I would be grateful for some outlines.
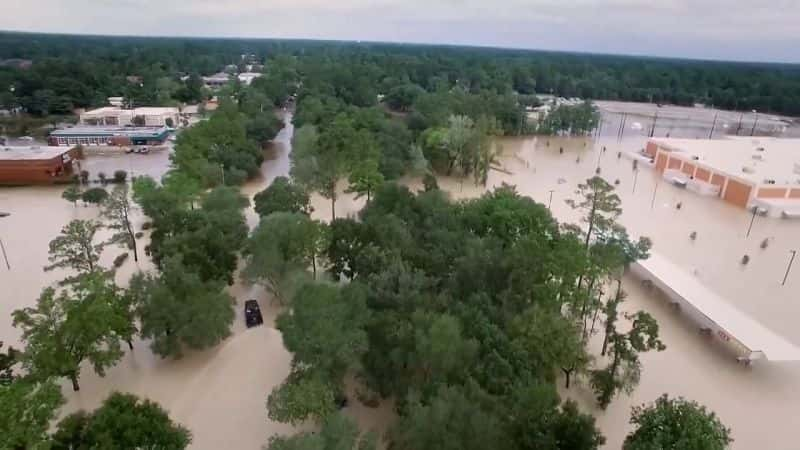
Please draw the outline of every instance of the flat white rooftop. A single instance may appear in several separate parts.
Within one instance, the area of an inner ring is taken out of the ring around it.
[[[4,146],[0,146],[0,161],[7,161],[11,160],[15,161],[26,160],[50,160],[66,153],[71,150],[65,147],[35,146],[18,146],[14,147]]]
[[[632,267],[632,272],[643,279],[649,279],[673,298],[679,301],[682,307],[688,307],[700,314],[750,351],[752,355],[761,353],[769,361],[800,361],[800,349],[736,308],[704,285],[696,278],[657,253],[651,252],[649,259],[636,262]]]
[[[677,153],[680,158],[715,170],[758,185],[767,184],[767,180],[773,180],[776,185],[793,185],[800,188],[800,139],[787,139],[768,137],[734,137],[723,139],[685,139],[655,138],[650,140],[661,147]]]
[[[106,106],[92,110],[87,111],[82,115],[90,115],[117,116],[122,114],[143,115],[177,114],[179,109],[172,107],[142,107],[131,109],[125,109],[115,106]]]

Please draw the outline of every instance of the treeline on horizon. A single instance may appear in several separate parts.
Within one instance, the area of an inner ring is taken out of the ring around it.
[[[543,93],[567,97],[690,105],[700,102],[725,109],[758,111],[800,116],[800,66],[787,64],[723,62],[567,53],[491,48],[329,41],[249,39],[83,36],[13,33],[0,33],[0,59],[20,58],[33,60],[33,66],[27,69],[0,67],[0,107],[24,106],[32,113],[41,115],[67,113],[73,107],[86,107],[104,104],[107,96],[127,95],[132,88],[125,78],[130,75],[142,76],[144,81],[138,94],[157,91],[157,79],[176,81],[181,74],[207,75],[218,71],[227,64],[239,64],[241,54],[253,54],[261,61],[289,55],[312,66],[315,61],[353,67],[348,74],[385,94],[392,88],[409,82],[430,92],[458,85],[472,92],[491,91],[501,94],[516,92],[524,95]],[[153,103],[165,103],[154,93],[149,100]],[[185,100],[180,93],[167,98],[173,101]]]

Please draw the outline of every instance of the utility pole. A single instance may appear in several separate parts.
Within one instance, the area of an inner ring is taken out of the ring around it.
[[[554,190],[549,190],[549,195],[548,210],[552,209],[551,208],[552,201]]]
[[[654,135],[655,130],[657,122],[658,116],[658,111],[656,111],[654,117],[654,118],[649,135],[649,136],[651,139]]]
[[[0,239],[0,249],[2,252],[7,269],[10,271],[11,269],[10,265],[4,245],[2,239]],[[0,218],[8,217],[11,213],[0,213]]]
[[[743,113],[740,113],[740,117],[738,123],[736,134],[738,136],[740,131],[742,127]]]
[[[651,210],[652,208],[653,210],[656,197],[656,195],[660,182],[657,181],[657,182],[654,188],[653,196],[651,202]]]
[[[750,136],[754,136],[754,132],[755,132],[758,121],[759,116],[756,110],[753,110],[754,114],[755,112],[755,117],[753,125]]]
[[[791,250],[792,255],[789,263],[784,277],[782,283],[782,287],[786,283],[788,276],[797,252],[796,250]]]
[[[750,223],[746,234],[746,238],[749,237],[756,215],[758,211],[758,207],[753,205],[752,210],[752,215]]]
[[[709,139],[711,139],[715,130],[715,128],[718,116],[718,112],[715,114],[711,129],[709,135]]]
[[[634,176],[632,194],[636,193],[635,192],[635,190],[638,178],[638,169],[634,171]]]

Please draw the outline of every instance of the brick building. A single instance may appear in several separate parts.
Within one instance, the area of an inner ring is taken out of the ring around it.
[[[789,214],[800,212],[800,139],[785,139],[766,137],[730,138],[715,140],[671,139],[654,138],[648,142],[645,153],[652,158],[658,171],[664,174],[664,178],[702,194],[715,195],[732,204],[745,208],[755,205]]]
[[[73,163],[74,159],[78,157],[78,150],[74,148],[42,147],[0,147],[0,185],[48,184],[69,181],[74,174]]]

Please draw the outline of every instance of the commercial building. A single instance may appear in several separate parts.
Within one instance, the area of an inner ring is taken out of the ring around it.
[[[230,81],[230,75],[227,73],[221,72],[210,76],[206,76],[202,77],[204,83],[207,88],[215,89],[227,85]]]
[[[78,150],[74,148],[34,147],[0,147],[0,184],[5,185],[40,184],[46,184],[67,181],[73,176],[73,161],[78,155]]]
[[[87,146],[99,145],[104,146],[154,145],[163,145],[169,135],[169,130],[165,127],[110,127],[88,126],[77,126],[53,131],[47,139],[50,146],[74,146],[78,145]]]
[[[262,73],[250,72],[242,72],[237,75],[237,77],[240,82],[245,85],[250,85],[254,79],[255,79],[262,76]]]
[[[773,216],[800,216],[800,139],[785,139],[766,137],[751,137],[743,138],[731,137],[717,140],[667,139],[655,138],[648,142],[645,152],[653,161],[657,170],[663,173],[665,179],[701,194],[717,196],[730,203],[745,208],[757,206]]]
[[[88,111],[80,115],[80,123],[84,125],[103,126],[134,126],[138,124],[149,127],[162,127],[166,126],[177,127],[179,123],[179,109],[171,107],[145,107],[129,109],[124,109],[118,106],[108,106]]]

